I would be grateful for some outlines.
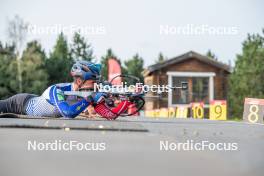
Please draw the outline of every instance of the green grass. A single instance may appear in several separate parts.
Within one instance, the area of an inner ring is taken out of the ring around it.
[[[243,119],[236,117],[234,118],[229,118],[226,120],[232,121],[239,122],[243,121]]]

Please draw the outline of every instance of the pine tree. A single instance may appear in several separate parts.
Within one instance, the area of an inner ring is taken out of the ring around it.
[[[71,46],[71,53],[70,51],[71,57],[75,60],[81,60],[92,61],[94,58],[93,54],[93,50],[90,44],[88,44],[85,38],[78,32],[76,32],[73,37],[73,44]]]
[[[165,61],[166,60],[168,59],[166,58],[165,57],[162,53],[161,51],[158,56],[158,59],[154,62],[157,63],[161,63]]]
[[[101,76],[103,80],[108,80],[108,59],[113,58],[117,58],[113,52],[111,48],[109,48],[106,53],[106,55],[101,57],[101,63],[102,67],[101,72]]]
[[[1,76],[0,83],[0,98],[6,98],[18,93],[23,92],[31,93],[36,94],[40,94],[46,89],[47,85],[47,81],[48,76],[45,69],[44,65],[45,61],[45,55],[44,51],[39,43],[34,41],[27,44],[27,48],[23,52],[21,59],[18,61],[16,58],[15,46],[11,45],[12,46],[7,45],[4,47],[0,43],[0,78]],[[17,66],[19,61],[21,65],[21,76],[23,81],[22,84],[22,91],[19,90],[19,85],[17,79],[18,67]]]
[[[36,41],[33,41],[29,43],[28,42],[27,47],[23,53],[22,58],[22,67],[23,87],[23,92],[25,92],[37,94],[41,94],[47,87],[48,79],[48,75],[44,66],[46,57],[45,53],[40,44]]]
[[[206,56],[210,58],[211,59],[213,59],[218,60],[217,56],[209,49],[206,54]]]
[[[19,92],[18,87],[18,86],[17,82],[15,86],[11,86],[10,82],[13,78],[15,81],[17,76],[16,69],[18,68],[13,69],[11,68],[11,64],[16,61],[15,45],[7,45],[7,43],[4,47],[0,41],[0,43],[0,86],[0,99],[3,99],[11,96]]]
[[[124,62],[125,64],[125,68],[127,72],[127,74],[132,75],[139,78],[142,83],[144,82],[144,78],[142,73],[143,71],[144,64],[144,60],[137,54],[135,55],[130,59]]]
[[[264,39],[263,35],[255,34],[253,35],[248,35],[247,39],[243,43],[242,54],[237,55],[237,57],[234,70],[230,77],[229,82],[229,99],[230,111],[232,116],[242,118],[244,100],[246,97],[259,98],[264,98],[264,82],[261,80],[264,80],[264,66],[263,68],[264,62]]]
[[[49,85],[59,83],[68,82],[72,81],[72,77],[70,75],[70,71],[72,66],[74,62],[72,57],[70,55],[67,41],[62,32],[58,37],[56,44],[50,56],[46,61],[45,65],[49,76]]]

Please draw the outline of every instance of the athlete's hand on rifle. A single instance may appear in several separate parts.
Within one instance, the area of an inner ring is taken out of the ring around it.
[[[93,106],[91,105],[87,107],[80,115],[81,116],[87,118],[94,118],[98,116],[95,111]]]
[[[93,104],[98,104],[103,101],[104,101],[107,96],[107,94],[106,93],[98,92],[94,92],[93,94],[88,97],[87,96],[87,100]]]

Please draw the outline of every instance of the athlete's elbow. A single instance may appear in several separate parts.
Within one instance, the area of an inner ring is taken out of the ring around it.
[[[71,118],[71,119],[76,117],[78,114],[70,112],[71,111],[63,111],[63,114],[62,115],[66,118]]]

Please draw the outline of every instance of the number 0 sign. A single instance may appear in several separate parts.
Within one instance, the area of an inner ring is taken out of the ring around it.
[[[210,102],[210,119],[213,120],[226,120],[227,113],[226,100],[214,100]]]
[[[245,100],[244,107],[243,120],[252,123],[263,123],[264,109],[264,99],[246,98]]]

